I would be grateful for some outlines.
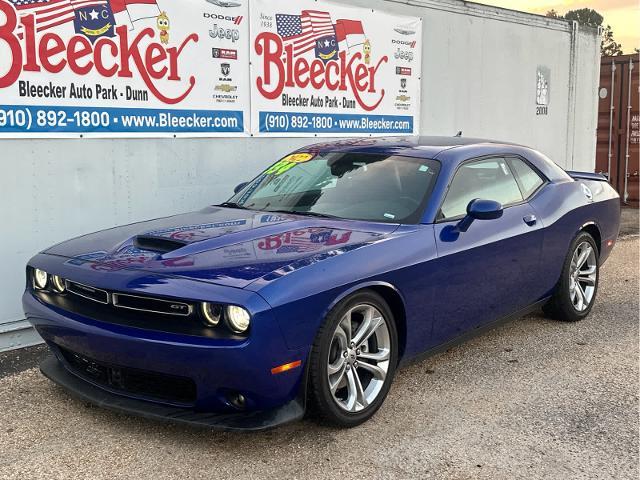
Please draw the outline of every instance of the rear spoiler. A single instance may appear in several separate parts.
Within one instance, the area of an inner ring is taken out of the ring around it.
[[[585,172],[569,171],[565,172],[575,180],[588,180],[608,182],[608,180],[606,176],[602,174]]]

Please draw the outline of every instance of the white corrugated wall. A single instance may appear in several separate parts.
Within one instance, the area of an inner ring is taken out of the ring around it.
[[[241,139],[67,140],[1,140],[0,209],[0,253],[0,350],[27,345],[38,340],[23,320],[20,301],[24,283],[24,267],[30,256],[52,244],[77,235],[125,223],[197,209],[227,199],[233,187],[290,150],[313,140],[245,138]],[[595,30],[579,28],[562,21],[456,0],[351,0],[342,3],[424,17],[421,135],[452,135],[462,129],[465,136],[493,138],[527,144],[544,152],[562,166],[577,170],[594,171],[600,38]],[[535,116],[536,72],[540,65],[550,70],[551,98],[548,116]]]

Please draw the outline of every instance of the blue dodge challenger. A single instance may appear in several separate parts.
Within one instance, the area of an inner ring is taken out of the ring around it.
[[[573,323],[589,315],[597,294],[600,267],[610,254],[619,232],[620,208],[618,195],[601,175],[564,171],[539,152],[520,146],[483,140],[432,137],[405,139],[362,139],[314,145],[288,155],[245,184],[227,202],[190,213],[114,228],[73,239],[50,248],[29,261],[23,304],[26,315],[53,352],[40,366],[44,375],[82,399],[103,407],[144,416],[230,430],[259,430],[301,418],[310,404],[328,423],[349,428],[364,422],[378,410],[388,393],[398,366],[442,349],[501,322],[542,307],[549,317]]]

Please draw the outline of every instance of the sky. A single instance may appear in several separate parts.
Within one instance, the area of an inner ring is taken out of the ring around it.
[[[622,45],[624,53],[633,53],[634,48],[640,47],[640,0],[590,0],[584,1],[574,0],[472,0],[477,2],[517,10],[530,12],[544,15],[547,11],[554,9],[564,15],[567,11],[586,7],[598,11],[604,18],[604,24],[612,27],[615,40]]]

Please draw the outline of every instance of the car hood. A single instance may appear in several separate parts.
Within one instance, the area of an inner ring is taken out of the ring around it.
[[[201,211],[114,228],[76,238],[56,245],[43,253],[67,258],[66,265],[96,272],[110,272],[130,270],[177,276],[239,288],[243,288],[261,278],[271,275],[275,278],[283,274],[323,260],[382,240],[395,231],[399,225],[379,223],[317,218],[215,207],[209,207]]]

